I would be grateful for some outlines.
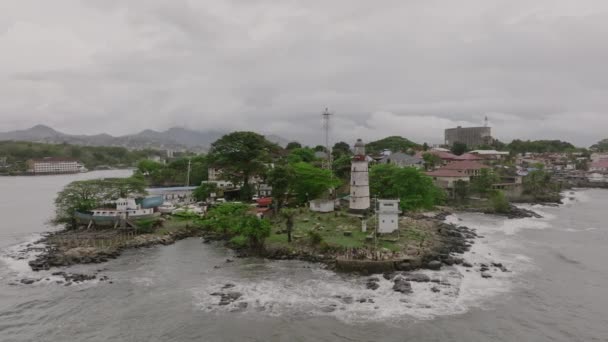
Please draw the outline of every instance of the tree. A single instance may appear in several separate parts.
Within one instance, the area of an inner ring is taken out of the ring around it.
[[[140,171],[144,176],[149,175],[165,167],[164,166],[164,165],[155,161],[147,159],[140,161],[137,166],[138,171]]]
[[[309,163],[313,162],[316,158],[315,157],[315,151],[311,149],[306,147],[307,148],[298,148],[291,150],[290,154],[288,155],[287,159],[289,163],[293,163],[304,162]]]
[[[213,183],[204,183],[199,186],[193,191],[193,197],[198,201],[205,201],[209,198],[211,194],[217,192],[217,184]]]
[[[351,151],[350,146],[348,143],[342,141],[335,143],[332,149],[332,153],[335,160],[342,156],[349,156],[351,155]]]
[[[128,178],[115,178],[75,181],[67,185],[63,190],[59,192],[55,200],[55,217],[52,222],[55,224],[63,224],[72,223],[72,228],[74,228],[74,211],[84,212],[89,211],[107,202],[130,196],[142,196],[146,194],[145,189],[145,183],[140,179],[133,177]]]
[[[286,229],[288,238],[288,242],[291,243],[292,241],[292,233],[294,224],[294,220],[296,213],[297,212],[293,209],[285,209],[281,212],[281,216],[286,220]]]
[[[294,173],[292,167],[289,165],[283,165],[279,164],[274,167],[268,174],[267,182],[272,188],[272,195],[275,209],[275,213],[281,210],[289,195],[289,190],[294,178]]]
[[[366,151],[371,154],[379,153],[386,149],[387,149],[393,152],[398,152],[402,151],[405,152],[409,149],[419,148],[419,145],[405,138],[398,136],[391,136],[386,138],[368,143],[366,146]]]
[[[287,150],[292,150],[298,148],[302,148],[302,146],[299,142],[295,141],[291,141],[293,142],[289,142],[285,148]]]
[[[333,160],[333,170],[334,172],[337,177],[343,180],[349,180],[350,176],[351,166],[351,157],[347,155],[342,155],[337,158]]]
[[[491,192],[490,198],[494,212],[499,213],[508,213],[512,210],[511,209],[509,202],[502,191],[496,190],[498,191],[495,191]]]
[[[321,145],[318,145],[314,147],[314,151],[317,152],[326,152],[326,150],[325,146]]]
[[[246,241],[248,246],[253,249],[259,251],[263,249],[265,239],[270,235],[271,229],[270,223],[264,219],[260,219],[249,213],[249,206],[244,204],[236,203],[224,203],[211,209],[201,223],[203,227],[214,230],[223,234],[225,238],[233,237],[233,240],[240,241]]]
[[[422,150],[424,151],[428,151],[430,147],[429,146],[426,142],[422,145]]]
[[[455,198],[456,198],[461,201],[465,201],[468,197],[469,193],[469,186],[468,182],[461,180],[457,180],[454,184],[454,192]]]
[[[253,132],[233,132],[222,137],[211,145],[211,150],[208,156],[210,162],[213,166],[222,170],[222,177],[233,182],[235,184],[242,184],[241,193],[242,199],[247,200],[251,199],[251,188],[249,185],[249,177],[263,175],[266,171],[266,164],[271,161],[270,154],[279,149],[278,145],[272,143],[267,140],[263,136]]]
[[[443,163],[442,162],[441,158],[436,155],[432,153],[425,153],[422,155],[424,162],[426,171],[427,170],[431,170],[435,169],[435,167],[440,165]]]
[[[471,178],[471,190],[476,193],[482,195],[486,195],[492,191],[492,187],[495,183],[499,182],[499,178],[490,168],[481,169],[480,174]]]
[[[337,178],[333,176],[331,171],[329,170],[319,168],[307,163],[301,162],[292,165],[294,175],[293,180],[290,186],[292,192],[296,195],[299,202],[301,203],[305,203],[309,200],[321,197],[322,195],[327,193],[329,189],[336,188],[341,183]]]
[[[271,226],[269,221],[265,219],[261,219],[253,215],[245,215],[242,219],[239,228],[239,235],[243,236],[248,240],[248,244],[251,249],[258,251],[264,250],[264,243],[266,238],[270,235],[271,231]]]
[[[541,199],[558,191],[558,186],[551,181],[551,175],[541,168],[531,172],[525,177],[523,179],[523,190],[524,194],[531,195],[536,199]]]
[[[444,197],[442,190],[435,186],[431,178],[427,176],[419,170],[411,167],[401,168],[391,164],[379,164],[372,167],[370,171],[370,187],[371,193],[379,198],[396,198],[400,199],[400,207],[404,210],[430,209],[439,204],[443,201]]]
[[[467,152],[468,148],[466,144],[459,142],[455,142],[452,147],[451,150],[452,153],[458,156],[459,156]]]

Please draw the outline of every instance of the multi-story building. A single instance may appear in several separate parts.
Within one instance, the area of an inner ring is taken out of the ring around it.
[[[445,144],[451,147],[456,143],[463,143],[470,147],[475,147],[483,145],[492,143],[493,139],[491,135],[491,127],[464,127],[458,126],[458,127],[445,130]]]
[[[75,159],[67,158],[46,157],[42,159],[32,159],[27,161],[27,172],[34,174],[50,174],[73,173],[84,172],[88,170],[85,167]]]

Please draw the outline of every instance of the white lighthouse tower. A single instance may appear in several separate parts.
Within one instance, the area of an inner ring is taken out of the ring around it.
[[[351,167],[350,198],[349,209],[354,212],[362,212],[368,210],[370,207],[370,198],[369,181],[368,164],[365,153],[365,145],[361,139],[358,139],[354,146],[354,156],[352,160]]]

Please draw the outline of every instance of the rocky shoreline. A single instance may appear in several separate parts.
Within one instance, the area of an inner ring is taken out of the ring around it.
[[[33,271],[49,270],[55,267],[64,267],[79,264],[91,264],[102,263],[120,256],[123,251],[127,249],[151,247],[157,245],[168,245],[185,238],[196,236],[201,232],[197,229],[193,228],[187,228],[161,235],[150,234],[134,235],[130,238],[110,243],[105,244],[99,241],[105,241],[117,234],[115,230],[90,231],[74,230],[63,230],[47,234],[34,245],[43,244],[44,248],[30,246],[26,251],[30,250],[39,253],[34,260],[27,262]],[[107,280],[104,276],[98,279],[96,275],[74,274],[61,271],[51,274],[55,276],[62,276],[66,285],[94,279]],[[31,284],[45,278],[27,278],[20,281],[24,284]]]

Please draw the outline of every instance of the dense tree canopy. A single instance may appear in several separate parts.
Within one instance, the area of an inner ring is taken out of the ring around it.
[[[290,190],[297,198],[300,203],[305,203],[309,200],[315,199],[327,194],[329,189],[336,188],[341,183],[337,178],[333,176],[330,170],[319,168],[307,163],[301,162],[292,165],[294,177],[290,185]]]
[[[289,165],[281,164],[277,164],[273,169],[269,171],[267,179],[268,184],[272,187],[272,195],[275,208],[278,212],[287,200],[291,184],[293,183],[295,176],[293,168]]]
[[[439,204],[443,201],[444,197],[443,191],[434,185],[433,180],[416,168],[401,168],[391,164],[379,164],[372,167],[370,171],[370,189],[372,196],[389,199],[396,198],[400,199],[400,205],[403,210],[430,209]]]
[[[455,155],[459,156],[463,154],[468,151],[468,148],[466,144],[464,143],[459,142],[455,142],[452,147],[451,150],[451,152]]]
[[[277,145],[265,139],[262,135],[252,132],[234,132],[224,136],[212,144],[208,157],[211,164],[215,167],[221,169],[223,178],[231,181],[237,184],[242,183],[241,195],[243,199],[251,199],[251,190],[249,184],[249,178],[253,176],[257,176],[265,174],[266,170],[266,164],[271,162],[271,154],[275,153],[279,148]]]
[[[295,141],[292,141],[287,144],[285,148],[287,150],[292,150],[298,148],[302,148],[302,146],[299,142]]]
[[[349,156],[353,153],[351,153],[350,145],[345,142],[342,141],[335,143],[332,149],[332,153],[335,160],[336,159],[342,156]]]
[[[368,143],[366,146],[366,152],[372,154],[382,152],[385,148],[393,152],[405,152],[409,149],[418,148],[421,146],[403,137],[397,136],[391,136],[386,138]]]
[[[569,142],[558,140],[548,140],[524,141],[517,139],[507,145],[508,150],[517,153],[521,153],[532,152],[536,153],[553,152],[566,152],[575,150],[577,148]]]
[[[160,156],[163,152],[152,150],[141,150],[131,151],[121,147],[85,146],[81,146],[65,144],[51,144],[27,142],[0,141],[0,156],[6,157],[7,164],[12,165],[11,171],[21,172],[26,170],[25,162],[29,159],[38,159],[46,157],[51,157],[74,158],[78,160],[90,169],[103,165],[114,167],[121,167],[134,166],[140,160],[149,158],[151,156]]]
[[[305,162],[309,163],[313,162],[316,158],[315,157],[315,151],[310,148],[307,147],[303,148],[296,148],[290,151],[290,152],[287,158],[288,162],[291,163]]]
[[[600,152],[604,152],[608,151],[608,139],[604,139],[595,144],[590,147],[593,150]]]

